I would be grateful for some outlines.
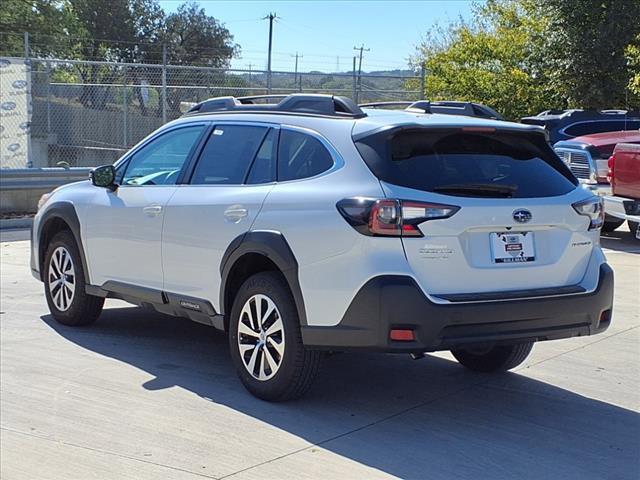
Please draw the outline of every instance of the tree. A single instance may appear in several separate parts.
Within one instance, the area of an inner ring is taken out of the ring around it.
[[[24,48],[24,32],[28,32],[30,36],[30,55],[64,57],[68,57],[73,49],[73,45],[68,38],[69,34],[76,31],[78,26],[68,1],[62,0],[2,0],[2,6],[0,10],[0,52],[6,55],[15,56],[23,56]]]
[[[625,53],[629,51],[630,46],[640,33],[640,0],[547,0],[539,3],[537,9],[548,21],[544,49],[547,53],[547,68],[556,69],[558,73],[555,84],[556,88],[565,88],[568,105],[572,107],[599,108],[625,107],[628,99],[630,80],[634,72],[630,70]],[[638,64],[634,73],[638,73]]]
[[[533,40],[541,35],[545,28],[544,20],[532,16],[532,4],[526,1],[506,0],[490,0],[484,5],[475,7],[474,18],[470,24],[460,21],[443,29],[437,28],[430,31],[420,46],[413,64],[423,64],[426,71],[425,98],[436,100],[454,100],[477,101],[491,106],[509,118],[517,118],[529,112],[543,109],[549,102],[549,93],[543,86],[545,75],[532,60],[537,56],[536,44]]]
[[[638,35],[640,31],[640,0],[489,0],[483,5],[476,6],[470,23],[460,21],[445,28],[432,29],[419,47],[413,62],[415,66],[424,65],[426,69],[425,96],[432,99],[455,99],[485,103],[512,119],[552,108],[613,108],[636,104],[638,97],[633,91],[640,67]],[[415,82],[407,88],[416,88]]]
[[[168,15],[158,39],[159,43],[165,45],[167,53],[167,60],[170,65],[184,65],[210,67],[220,69],[228,67],[232,58],[239,53],[239,46],[233,42],[233,35],[215,18],[206,14],[205,10],[195,2],[182,4],[175,13]],[[225,74],[214,70],[176,69],[168,69],[168,81],[170,85],[185,85],[204,86],[221,85],[225,83]],[[167,96],[167,101],[172,111],[176,114],[180,112],[180,103],[187,93],[183,89],[169,88]],[[154,49],[145,57],[156,62],[162,61],[161,53]]]
[[[631,73],[631,77],[629,81],[629,91],[638,98],[640,98],[640,34],[636,37],[635,41],[628,46],[625,53],[627,58],[629,69]]]

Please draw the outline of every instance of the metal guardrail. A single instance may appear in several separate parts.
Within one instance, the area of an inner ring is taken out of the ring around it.
[[[6,169],[0,170],[0,191],[19,190],[33,190],[52,189],[65,184],[73,182],[87,179],[92,168],[74,167],[76,168],[42,168],[20,169]]]

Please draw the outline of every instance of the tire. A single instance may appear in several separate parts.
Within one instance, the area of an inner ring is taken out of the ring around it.
[[[47,248],[43,267],[44,271],[44,283],[46,300],[51,314],[59,323],[69,326],[82,326],[90,324],[96,321],[102,310],[104,302],[104,298],[88,295],[85,291],[86,280],[78,247],[72,234],[66,230],[56,234],[52,239]]]
[[[628,224],[629,229],[633,238],[639,238],[635,235],[638,231],[639,223],[628,220],[627,222]]]
[[[470,370],[482,372],[496,372],[509,370],[519,365],[527,358],[531,351],[533,346],[533,342],[527,342],[514,345],[496,346],[482,352],[460,349],[450,351],[459,363]]]
[[[301,397],[310,387],[319,369],[321,352],[305,349],[302,340],[298,315],[294,299],[283,277],[278,272],[263,272],[252,276],[241,286],[234,300],[229,327],[229,341],[232,360],[240,379],[248,391],[260,399],[276,402],[289,400]],[[258,322],[257,304],[259,304],[263,319]],[[270,310],[270,314],[264,316],[265,312]]]
[[[602,231],[607,232],[612,232],[622,225],[624,223],[624,219],[618,219],[618,218],[607,215],[606,214],[605,219],[602,227]]]

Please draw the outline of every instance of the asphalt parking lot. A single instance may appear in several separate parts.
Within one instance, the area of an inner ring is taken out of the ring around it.
[[[286,404],[265,404],[246,393],[232,369],[224,336],[208,327],[111,301],[95,326],[77,329],[57,325],[48,314],[41,285],[29,274],[27,231],[0,231],[1,283],[0,310],[0,478],[5,479],[162,479],[229,478],[239,479],[366,478],[578,478],[637,479],[640,475],[640,246],[622,229],[602,240],[616,277],[615,311],[611,328],[601,335],[538,344],[525,364],[512,373],[496,376],[465,372],[446,352],[415,361],[406,356],[342,354],[328,358],[314,387],[304,399]]]

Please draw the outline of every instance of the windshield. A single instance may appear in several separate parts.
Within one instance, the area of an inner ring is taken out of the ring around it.
[[[432,130],[423,128],[391,133],[385,132],[359,140],[356,144],[366,163],[377,177],[386,182],[410,188],[457,196],[523,198],[556,196],[566,194],[575,188],[577,181],[549,147],[541,135],[516,132],[467,132],[460,129],[450,130]]]

